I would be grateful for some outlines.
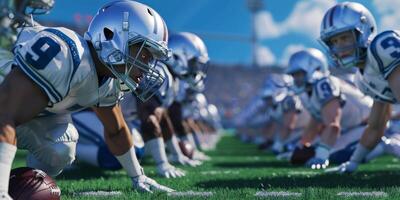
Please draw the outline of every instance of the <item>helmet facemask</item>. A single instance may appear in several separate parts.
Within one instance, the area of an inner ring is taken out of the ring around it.
[[[116,50],[108,55],[105,64],[113,74],[119,81],[119,89],[126,92],[129,91],[133,91],[140,100],[145,101],[155,94],[155,93],[164,81],[164,77],[155,68],[158,60],[154,57],[158,55],[153,51],[159,46],[154,42],[140,36],[136,36],[129,40],[125,48],[125,54],[118,50]],[[124,71],[118,70],[115,68],[120,66],[124,64]],[[147,54],[146,60],[142,61],[144,54]],[[137,51],[135,52],[132,47],[136,47]]]
[[[193,58],[188,60],[188,73],[183,75],[182,78],[188,83],[190,87],[195,88],[206,78],[206,74],[208,67],[208,59],[207,61],[203,61],[200,59],[196,57]]]
[[[356,67],[360,63],[364,62],[366,58],[366,49],[365,44],[361,42],[360,38],[360,34],[361,34],[358,30],[354,29],[344,30],[336,32],[336,34],[330,34],[332,36],[321,39],[320,42],[325,49],[332,58],[338,63],[341,68],[347,69],[352,67]],[[351,35],[353,42],[352,44],[347,44],[339,47],[335,47],[331,41],[333,37],[340,37],[341,34],[345,34],[348,31]],[[344,52],[348,52],[352,52],[351,55],[341,56]]]
[[[292,90],[295,94],[299,94],[303,93],[306,89],[306,85],[309,84],[307,78],[307,73],[303,70],[299,70],[301,69],[294,71],[293,71],[289,73],[293,78],[293,83],[294,83],[292,87],[291,88]]]

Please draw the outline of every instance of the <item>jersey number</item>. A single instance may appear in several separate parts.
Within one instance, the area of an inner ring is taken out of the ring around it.
[[[34,54],[27,52],[26,56],[26,60],[29,64],[37,69],[44,69],[51,61],[60,51],[61,49],[58,43],[57,43],[52,39],[48,37],[43,37],[39,39],[32,45],[31,49]]]
[[[398,39],[394,37],[389,37],[382,40],[381,45],[384,49],[386,49],[390,47],[399,48],[400,48],[400,43]],[[396,50],[389,54],[394,58],[400,58],[400,52]]]
[[[322,93],[323,98],[327,98],[331,96],[332,96],[332,89],[328,82],[324,82],[319,85],[320,89],[320,90]]]

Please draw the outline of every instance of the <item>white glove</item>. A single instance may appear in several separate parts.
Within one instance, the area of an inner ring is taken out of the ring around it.
[[[324,169],[328,167],[329,165],[329,160],[319,158],[315,157],[311,158],[311,159],[307,161],[306,166],[312,169],[318,169],[316,170],[323,169]]]
[[[193,160],[189,158],[182,154],[183,155],[175,154],[171,154],[170,156],[169,154],[168,160],[173,163],[184,165],[187,165],[193,167],[199,166],[203,163],[201,161],[197,160]]]
[[[149,178],[143,174],[136,177],[132,178],[133,188],[139,191],[140,192],[146,192],[153,193],[153,191],[166,192],[171,192],[176,191],[170,188],[159,184],[154,180],[150,178]]]
[[[339,166],[332,168],[326,169],[325,172],[330,173],[338,173],[342,174],[347,173],[351,173],[357,170],[359,163],[352,161],[348,161],[344,163],[343,163]]]
[[[203,152],[196,150],[194,150],[192,158],[193,160],[206,161],[210,160],[211,158],[203,153]]]
[[[4,192],[0,192],[0,200],[12,200],[12,199],[9,195],[8,193]]]
[[[157,172],[160,176],[168,178],[173,178],[182,177],[186,175],[184,171],[178,168],[176,168],[170,164],[168,163],[162,163],[158,165],[157,166]]]

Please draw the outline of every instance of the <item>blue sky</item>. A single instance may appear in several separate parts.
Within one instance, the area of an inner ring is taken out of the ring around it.
[[[249,43],[236,38],[249,37],[251,33],[250,26],[251,15],[248,11],[245,0],[193,0],[189,1],[177,0],[138,0],[157,10],[166,22],[171,32],[186,31],[197,33],[202,36],[208,48],[210,56],[215,62],[232,64],[236,63],[249,64],[251,60],[251,48]],[[332,0],[304,0],[300,1],[290,0],[263,0],[265,9],[257,16],[258,32],[262,46],[258,50],[259,63],[266,64],[280,63],[284,65],[289,55],[300,48],[309,47],[321,48],[316,40],[319,30],[319,24],[325,11],[336,2]],[[40,18],[55,21],[86,24],[88,17],[93,15],[108,0],[85,0],[81,1],[57,0],[55,6],[51,13]],[[359,1],[371,10],[377,21],[378,27],[382,29],[398,27],[400,15],[393,9],[400,6],[399,0],[373,0],[371,1]]]

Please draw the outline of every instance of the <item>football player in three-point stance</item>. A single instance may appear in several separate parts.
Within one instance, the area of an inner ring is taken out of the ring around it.
[[[308,146],[316,137],[320,133],[320,140],[316,146],[314,157],[307,161],[307,165],[314,169],[326,168],[329,164],[329,156],[331,152],[339,142],[337,140],[348,135],[354,135],[359,137],[363,129],[362,124],[367,120],[372,101],[370,98],[362,93],[355,87],[340,79],[330,75],[327,69],[327,62],[323,53],[316,49],[307,49],[296,52],[290,57],[289,62],[288,73],[293,76],[295,85],[295,90],[303,93],[300,97],[304,106],[310,113],[312,117],[308,125],[303,131],[302,144]]]
[[[190,124],[194,120],[188,115],[192,115],[192,111],[184,112],[185,103],[191,103],[191,101],[187,99],[190,95],[187,94],[188,88],[195,91],[202,90],[203,87],[202,82],[206,75],[206,72],[209,60],[207,48],[201,38],[192,33],[184,32],[173,34],[169,37],[169,46],[173,54],[166,64],[171,70],[176,86],[174,102],[168,107],[168,113],[170,117],[177,135],[183,142],[188,142],[195,148],[193,154],[192,159],[201,161],[210,159],[203,152],[199,151],[196,147],[194,136]]]
[[[307,112],[303,110],[301,102],[297,95],[293,94],[290,89],[293,83],[292,78],[287,75],[282,74],[278,75],[272,75],[267,78],[268,80],[261,93],[261,97],[263,100],[267,110],[267,114],[269,117],[265,131],[267,136],[272,134],[267,131],[273,131],[273,144],[271,148],[274,154],[279,154],[283,152],[285,144],[297,136],[295,135],[298,130],[303,128],[308,120],[309,116]],[[264,112],[262,108],[260,110]]]
[[[399,84],[400,69],[398,66],[400,62],[399,50],[400,46],[400,33],[395,30],[388,30],[378,34],[375,20],[369,10],[359,3],[349,2],[343,2],[335,5],[326,12],[321,24],[320,38],[323,44],[327,49],[329,55],[339,63],[341,67],[346,68],[356,67],[359,69],[355,79],[356,85],[366,94],[371,96],[374,100],[370,115],[368,120],[368,124],[356,149],[349,161],[344,163],[336,169],[340,172],[352,172],[356,170],[359,164],[365,157],[379,142],[384,133],[386,126],[386,122],[390,119],[391,104],[396,103],[400,100],[400,82]]]
[[[7,196],[9,172],[16,152],[16,145],[18,139],[18,148],[28,149],[27,166],[40,169],[52,176],[56,176],[75,159],[75,150],[78,134],[72,123],[70,113],[89,107],[93,108],[105,127],[104,132],[106,142],[111,151],[117,158],[131,179],[133,188],[149,192],[154,189],[168,192],[172,190],[145,176],[137,160],[132,142],[130,131],[124,119],[118,102],[121,96],[121,91],[132,91],[141,99],[147,99],[151,96],[151,92],[162,84],[163,79],[153,66],[158,59],[166,59],[169,54],[167,43],[168,34],[166,25],[158,13],[146,5],[133,1],[122,0],[109,3],[99,10],[91,22],[84,38],[67,28],[52,28],[44,27],[32,37],[25,41],[18,41],[14,50],[15,56],[12,69],[0,86],[0,170],[0,196]]]
[[[139,127],[130,126],[132,129],[141,133],[145,146],[145,151],[151,154],[157,166],[157,173],[163,177],[172,178],[183,176],[185,173],[181,170],[172,166],[168,161],[185,165],[196,166],[202,163],[196,160],[192,160],[183,155],[179,147],[177,138],[174,133],[175,132],[166,109],[174,101],[176,94],[176,87],[178,82],[174,80],[170,72],[171,68],[168,68],[164,63],[158,62],[156,68],[165,79],[162,85],[158,90],[155,95],[145,102],[141,102],[135,97],[129,94],[124,96],[121,105],[125,118],[130,125],[134,121],[138,121]],[[78,143],[77,156],[79,160],[105,169],[119,169],[120,165],[116,159],[112,156],[107,147],[104,146],[104,140],[99,134],[102,130],[102,126],[99,125],[97,117],[92,112],[82,112],[73,115],[74,121],[81,135],[90,140],[85,142],[82,141]],[[167,160],[165,149],[167,149],[170,154]],[[91,123],[86,122],[91,121]]]

